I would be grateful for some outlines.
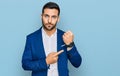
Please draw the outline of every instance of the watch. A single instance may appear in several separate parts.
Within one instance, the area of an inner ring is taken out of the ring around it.
[[[74,42],[72,42],[68,45],[65,46],[67,47],[72,47],[74,44]]]

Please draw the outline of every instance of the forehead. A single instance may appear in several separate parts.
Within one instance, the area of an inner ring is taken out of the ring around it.
[[[56,9],[45,8],[44,11],[43,15],[44,14],[53,15],[58,15],[58,10]]]

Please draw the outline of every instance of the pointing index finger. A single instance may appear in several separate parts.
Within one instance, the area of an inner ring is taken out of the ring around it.
[[[61,50],[57,52],[54,56],[57,56],[61,54],[64,50]]]

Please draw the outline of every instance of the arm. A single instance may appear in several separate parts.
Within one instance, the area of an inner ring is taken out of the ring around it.
[[[67,51],[68,58],[73,66],[75,67],[79,67],[81,65],[82,59],[75,46],[76,45],[74,45],[71,50]]]
[[[30,39],[31,38],[27,37],[25,48],[22,59],[22,66],[24,70],[37,71],[43,71],[48,69],[45,58],[42,58],[38,60],[34,60],[32,57],[32,51],[31,46]]]
[[[75,46],[73,41],[74,37],[73,33],[70,31],[68,31],[64,33],[63,36],[63,40],[67,48],[67,52],[68,58],[73,66],[75,67],[79,67],[81,63],[82,59]]]

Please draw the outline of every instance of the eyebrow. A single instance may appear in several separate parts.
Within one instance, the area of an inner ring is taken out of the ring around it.
[[[59,16],[53,15],[51,16],[53,17],[57,17]],[[42,15],[49,16],[51,15],[45,14]]]

